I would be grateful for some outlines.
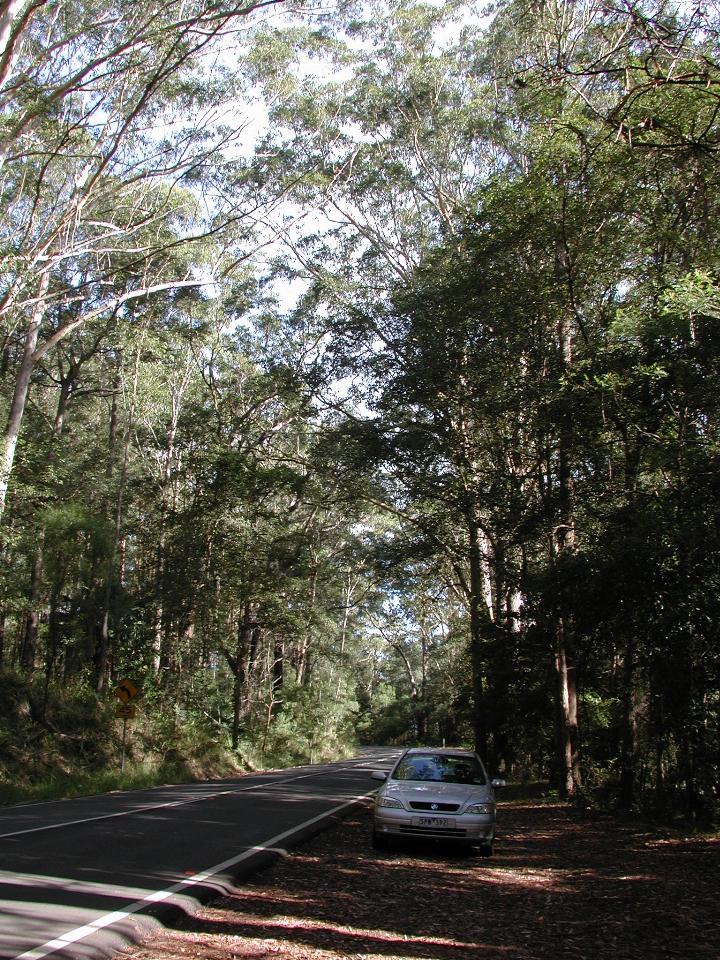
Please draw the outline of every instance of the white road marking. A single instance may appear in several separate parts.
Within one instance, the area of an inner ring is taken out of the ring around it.
[[[213,799],[218,797],[267,788],[310,777],[311,773],[283,779],[273,780],[250,786],[215,792],[159,804],[153,804],[122,811],[94,816],[82,819],[72,820],[28,828],[16,831],[0,834],[0,839],[5,839],[33,833],[121,817],[132,816],[150,811],[181,806]]]
[[[339,805],[271,838],[260,844],[249,848],[240,854],[177,883],[166,889],[153,892],[121,911],[112,912],[101,916],[87,924],[69,931],[57,938],[22,954],[17,955],[13,960],[39,960],[51,954],[83,939],[114,923],[120,922],[139,912],[150,904],[163,902],[188,888],[208,880],[217,874],[232,867],[262,851],[271,851],[284,840],[301,831],[370,796],[372,791],[354,797]]]
[[[80,819],[33,827],[0,834],[0,839],[7,839],[32,833],[121,817],[134,815],[150,811],[175,807],[204,801],[222,796],[235,794],[283,784],[310,777],[318,773],[317,769],[310,772],[287,778],[266,781],[252,786],[236,788],[184,799],[158,804],[154,804],[123,811]],[[354,766],[344,767],[349,771],[354,771],[368,761],[362,760],[357,760]],[[344,772],[341,766],[339,772]]]

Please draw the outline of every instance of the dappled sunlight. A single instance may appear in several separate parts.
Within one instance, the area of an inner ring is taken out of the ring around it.
[[[169,942],[165,939],[141,952],[133,952],[136,960],[149,957],[182,955],[182,944],[189,936],[196,950],[200,946],[204,957],[215,947],[229,951],[233,957],[256,955],[251,951],[246,953],[248,941],[260,943],[275,956],[375,956],[387,958],[432,958],[436,960],[458,960],[462,958],[482,956],[489,958],[520,956],[511,946],[476,940],[466,941],[449,936],[424,934],[414,935],[380,927],[365,928],[341,923],[324,922],[304,917],[243,915],[241,923],[221,924],[215,929],[211,919],[200,929],[194,928],[192,933],[180,930],[177,938]]]
[[[480,882],[499,885],[506,885],[545,889],[550,886],[557,890],[561,889],[561,878],[558,871],[547,870],[517,869],[500,868],[479,878]]]
[[[638,875],[634,876],[620,876],[615,879],[619,882],[653,882],[657,880],[657,878],[650,875]]]
[[[643,847],[650,849],[660,849],[669,848],[678,851],[685,851],[690,852],[706,850],[713,850],[716,855],[720,852],[720,837],[684,837],[680,838],[664,838],[647,840],[643,843]]]
[[[305,935],[312,935],[310,939],[323,940],[337,945],[342,942],[357,949],[358,941],[367,949],[373,949],[377,952],[385,952],[386,946],[402,944],[404,951],[417,946],[460,950],[481,949],[488,945],[477,943],[469,943],[450,937],[433,937],[405,934],[400,938],[396,931],[381,928],[367,929],[346,924],[325,922],[304,917],[280,916],[271,919],[270,924],[265,916],[243,916],[243,929],[246,936],[249,930],[255,930],[258,936],[266,938],[270,934],[282,933],[283,938],[292,938],[303,939]]]
[[[238,888],[224,901],[183,920],[179,929],[134,951],[131,960],[238,960],[266,960],[345,960],[350,957],[383,960],[505,960],[587,960],[638,960],[672,954],[685,923],[692,927],[693,939],[682,947],[687,960],[716,960],[716,938],[713,921],[719,873],[716,841],[700,842],[691,848],[669,846],[626,824],[578,819],[568,807],[519,804],[502,808],[496,856],[491,861],[440,845],[399,842],[381,853],[371,850],[369,809],[356,812],[338,829],[314,838],[307,847],[279,861],[253,881]],[[669,897],[674,911],[668,916]]]

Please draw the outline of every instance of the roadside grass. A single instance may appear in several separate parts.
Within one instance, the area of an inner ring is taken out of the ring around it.
[[[119,761],[115,767],[104,766],[94,770],[84,769],[76,764],[65,770],[48,770],[39,775],[36,769],[30,777],[26,766],[24,776],[13,776],[6,768],[4,777],[0,777],[0,807],[96,795],[109,792],[134,790],[235,775],[242,770],[275,767],[285,758],[265,757],[265,764],[256,764],[249,751],[243,751],[242,757],[212,749],[206,743],[206,751],[197,751],[192,760],[184,757],[127,759],[121,773]],[[500,791],[500,799],[505,802],[523,800],[552,804],[558,801],[557,791],[550,789],[546,781],[510,783]],[[198,763],[198,755],[206,755],[207,764]],[[340,753],[346,757],[352,751],[344,750]]]
[[[4,691],[0,703],[0,807],[147,788],[155,786],[221,779],[245,772],[312,762],[330,761],[353,752],[354,745],[337,740],[320,755],[311,739],[298,737],[288,728],[283,728],[282,735],[267,739],[249,729],[234,748],[226,726],[201,709],[181,709],[147,691],[137,698],[139,708],[132,723],[124,724],[116,715],[117,701],[110,691],[101,697],[91,692],[86,683],[46,687],[41,678],[31,682],[10,669],[0,667],[0,684]]]
[[[138,763],[127,764],[123,772],[106,769],[94,772],[79,772],[51,775],[41,781],[32,784],[0,783],[0,806],[6,806],[94,795],[116,791],[125,791],[190,781],[196,778],[184,763],[171,762],[156,764]]]
[[[14,759],[12,765],[3,762],[0,754],[0,807],[88,796],[229,777],[245,772],[275,768],[308,761],[302,758],[264,754],[262,763],[247,743],[236,753],[223,745],[199,735],[197,731],[194,743],[181,743],[181,749],[165,747],[165,756],[150,752],[141,758],[127,757],[121,773],[119,756],[110,756],[110,763],[90,767],[74,758],[53,756],[51,751],[37,751],[33,759],[26,754]],[[327,762],[352,754],[352,749],[341,749],[333,755],[318,758],[318,762]]]

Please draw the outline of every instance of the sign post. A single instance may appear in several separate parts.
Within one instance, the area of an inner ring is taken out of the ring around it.
[[[114,692],[120,702],[117,704],[115,716],[123,720],[122,744],[120,773],[123,774],[124,770],[128,720],[134,719],[136,712],[136,708],[135,704],[131,702],[138,693],[138,688],[132,681],[125,679],[118,684]]]

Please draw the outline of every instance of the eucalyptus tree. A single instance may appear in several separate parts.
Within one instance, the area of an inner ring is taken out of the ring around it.
[[[382,308],[397,284],[409,283],[424,253],[445,234],[455,235],[467,211],[472,191],[490,171],[510,160],[496,136],[490,79],[477,68],[479,28],[474,8],[464,5],[352,4],[343,9],[343,21],[313,25],[317,28],[263,31],[257,36],[251,62],[271,104],[272,132],[262,146],[257,163],[258,174],[270,188],[281,189],[299,167],[309,172],[295,199],[306,218],[285,239],[291,254],[284,268],[305,278],[309,287],[296,312],[297,321],[312,327],[326,347],[323,359],[335,377],[357,378],[360,394],[367,364],[372,368],[376,349],[402,367],[405,347],[395,327],[396,316]],[[483,559],[478,553],[472,595],[478,597]],[[314,60],[331,66],[325,77],[311,67]],[[322,338],[326,330],[333,337],[329,343]]]
[[[513,456],[487,441],[481,388],[460,397],[478,359],[462,342],[477,343],[474,312],[465,312],[459,322],[432,295],[433,280],[419,279],[419,288],[438,311],[419,365],[415,365],[412,323],[404,328],[396,310],[386,308],[394,289],[418,285],[417,269],[429,249],[445,241],[448,260],[425,267],[440,273],[455,258],[462,263],[465,228],[483,202],[482,186],[495,181],[512,185],[531,173],[536,187],[545,173],[563,183],[563,160],[533,169],[547,139],[529,124],[554,124],[558,97],[552,90],[528,99],[509,82],[499,82],[497,63],[503,56],[486,42],[474,8],[451,3],[443,7],[384,5],[381,11],[358,4],[341,41],[322,32],[262,35],[255,58],[268,68],[263,74],[267,89],[291,91],[270,115],[280,126],[274,149],[268,140],[260,166],[281,179],[298,160],[315,171],[306,188],[308,202],[322,209],[329,226],[291,244],[301,270],[314,284],[301,307],[333,331],[327,358],[343,373],[392,383],[397,393],[380,391],[389,408],[397,398],[397,439],[389,441],[389,457],[414,489],[426,527],[447,497],[456,502],[450,512],[460,516],[471,547],[465,548],[451,538],[454,559],[468,598],[475,663],[476,741],[485,751],[481,642],[483,617],[510,622],[517,617],[503,610],[504,583],[492,598],[491,580],[506,581],[508,564],[502,542],[494,546],[478,506],[485,464],[494,464],[497,477]],[[530,292],[529,303],[540,304],[541,322],[557,331],[545,344],[546,356],[571,361],[573,328],[582,308],[574,302],[576,277],[567,236],[577,224],[566,223],[568,184],[566,175],[563,189],[527,190],[533,216],[527,219],[518,205],[509,229],[502,229],[502,212],[488,217],[487,230],[500,230],[511,258],[524,256],[511,243],[524,244],[537,260],[541,288]],[[577,776],[573,675],[564,617],[557,615],[558,702],[567,704],[563,737],[571,793]],[[565,517],[551,521],[553,550],[572,540],[570,428],[566,419],[549,472],[557,473],[560,492],[552,488],[553,511],[561,502]],[[439,387],[454,377],[447,394],[434,401],[447,412],[458,445],[450,454],[422,445],[431,430],[424,422]],[[297,46],[310,56],[330,58],[350,78],[319,81],[298,70]],[[406,402],[402,391],[421,366],[422,402]],[[497,251],[489,271],[507,271]],[[533,243],[531,232],[539,222],[543,243]],[[509,488],[517,485],[512,468],[504,470]],[[545,230],[548,214],[556,233]],[[448,470],[443,457],[450,456],[454,466]],[[402,449],[405,436],[415,449]],[[446,331],[453,345],[444,350]],[[446,473],[454,476],[446,493]],[[463,313],[458,296],[450,300]],[[465,491],[451,489],[456,481]]]
[[[223,165],[245,122],[237,114],[238,88],[222,62],[224,51],[249,14],[273,1],[244,4],[157,2],[149,6],[120,1],[102,4],[4,3],[0,34],[0,105],[2,109],[0,199],[3,211],[2,251],[5,262],[0,307],[5,345],[18,356],[0,459],[0,510],[4,504],[33,367],[61,340],[93,317],[116,313],[135,300],[201,282],[188,259],[183,269],[174,253],[180,244],[188,250],[200,237],[237,223],[244,213],[229,196],[205,191],[208,209],[201,210],[199,184]]]
[[[504,622],[511,650],[517,625],[545,633],[557,675],[558,755],[562,787],[571,794],[580,786],[577,671],[589,652],[577,622],[582,606],[574,571],[589,546],[588,528],[603,496],[632,509],[658,410],[650,399],[633,414],[631,396],[607,395],[605,374],[623,350],[619,318],[637,302],[657,313],[668,286],[678,280],[696,289],[691,271],[700,264],[712,271],[713,204],[710,191],[715,123],[715,23],[701,12],[672,13],[669,4],[635,4],[616,9],[590,3],[506,4],[501,5],[485,36],[467,19],[453,42],[439,38],[463,8],[389,7],[371,23],[362,6],[341,41],[323,31],[265,34],[258,47],[266,88],[287,97],[271,114],[282,127],[257,160],[259,172],[281,184],[299,160],[313,170],[304,194],[329,220],[292,244],[299,272],[313,282],[297,314],[333,334],[326,359],[370,394],[371,418],[349,420],[344,433],[380,470],[382,497],[450,557],[467,592],[473,627],[477,710],[484,700],[481,632]],[[630,629],[623,634],[625,756],[630,754],[636,656]],[[322,82],[312,77],[313,58],[333,59],[338,75]],[[632,389],[647,376],[637,354]]]
[[[659,599],[640,571],[657,570],[656,583],[683,538],[671,520],[659,520],[676,476],[703,473],[714,443],[704,426],[714,407],[714,395],[698,391],[693,370],[705,369],[704,383],[713,383],[708,367],[707,318],[712,315],[716,264],[715,213],[718,77],[716,11],[664,3],[633,3],[615,7],[590,3],[561,3],[536,7],[523,3],[503,4],[491,29],[489,49],[495,65],[531,134],[553,147],[528,158],[553,171],[547,182],[562,187],[556,220],[557,282],[567,320],[559,338],[567,347],[562,404],[572,416],[559,437],[568,465],[566,538],[554,578],[575,636],[576,658],[588,665],[603,648],[621,708],[618,726],[622,800],[628,807],[636,798],[638,775],[648,751],[646,715],[651,711],[664,760],[655,764],[659,783],[673,750],[658,718],[663,712],[662,699],[677,700],[678,696],[651,692],[665,674],[664,659],[678,661],[668,636],[686,632],[685,650],[704,676],[706,670],[694,639],[707,617],[698,606],[694,617],[688,614],[689,584],[681,588],[684,626],[660,626]],[[615,591],[604,592],[605,611],[590,601],[592,585],[581,581],[581,569],[592,570],[603,584],[617,576]],[[693,783],[688,737],[677,730],[685,782]],[[670,324],[669,314],[684,318],[690,336]],[[607,546],[606,564],[595,551],[598,536]],[[685,710],[690,716],[691,684],[685,688]],[[710,500],[703,500],[708,520],[716,512]],[[624,530],[627,565],[619,562]],[[658,551],[651,546],[653,528]]]
[[[319,481],[310,453],[316,424],[305,386],[276,350],[267,351],[268,317],[258,331],[242,323],[233,330],[227,324],[245,297],[240,290],[229,291],[223,310],[196,303],[198,327],[188,326],[184,335],[177,321],[145,342],[144,364],[156,354],[155,370],[146,366],[135,431],[141,446],[134,458],[136,478],[145,475],[148,495],[143,503],[141,485],[134,490],[131,516],[132,556],[127,556],[129,587],[145,612],[134,639],[146,685],[163,698],[185,703],[198,676],[228,677],[231,738],[235,747],[256,740],[273,744],[283,728],[301,723],[301,708],[306,700],[329,733],[347,713],[352,642],[352,595],[358,590],[347,555],[352,541],[342,509],[335,505],[331,480]],[[152,537],[138,537],[141,524]]]
[[[283,233],[287,248],[286,269],[315,284],[337,320],[353,325],[353,306],[369,305],[386,295],[393,283],[406,280],[426,249],[447,232],[452,234],[468,210],[469,196],[488,171],[508,163],[500,127],[494,120],[492,81],[477,65],[481,28],[475,4],[453,3],[444,4],[361,2],[343,4],[339,12],[317,18],[306,26],[294,24],[259,31],[254,37],[249,62],[250,77],[261,85],[268,106],[269,132],[258,148],[256,175],[268,189],[281,190],[303,170],[303,181],[293,198],[296,218]]]

